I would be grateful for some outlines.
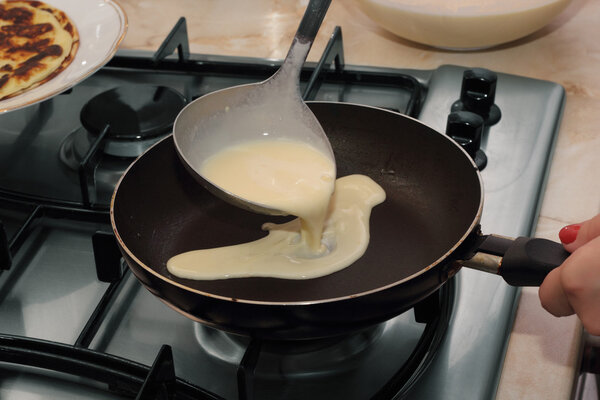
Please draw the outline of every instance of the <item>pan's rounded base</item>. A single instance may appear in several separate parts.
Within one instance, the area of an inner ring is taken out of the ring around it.
[[[148,290],[171,308],[197,322],[230,333],[269,340],[300,340],[317,339],[343,335],[369,328],[377,324],[388,320],[410,309],[418,302],[439,289],[446,279],[440,279],[438,270],[433,270],[420,276],[418,286],[413,282],[402,291],[395,287],[357,298],[350,298],[329,302],[302,304],[283,304],[242,302],[202,295],[176,285],[170,284],[136,263],[124,253],[126,261],[136,277]],[[423,291],[421,287],[427,287],[431,290]]]

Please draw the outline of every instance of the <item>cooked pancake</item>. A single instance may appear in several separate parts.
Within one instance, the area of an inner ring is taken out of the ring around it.
[[[51,79],[67,67],[73,59],[79,45],[79,38],[76,28],[65,13],[47,4],[37,1],[19,1],[9,0],[0,2],[0,99],[11,97],[37,86]]]

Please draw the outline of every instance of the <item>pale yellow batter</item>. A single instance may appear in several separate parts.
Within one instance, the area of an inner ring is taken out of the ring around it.
[[[369,220],[371,208],[385,200],[385,191],[370,178],[363,175],[353,175],[340,178],[336,181],[334,194],[331,201],[323,232],[322,242],[326,250],[320,254],[316,254],[307,247],[300,234],[300,220],[296,219],[284,224],[266,224],[262,227],[270,232],[267,237],[252,242],[220,248],[192,251],[175,256],[168,261],[167,266],[170,273],[183,278],[204,280],[245,277],[273,277],[291,279],[305,279],[318,277],[338,271],[350,265],[365,253],[369,240]]]
[[[321,234],[331,196],[334,189],[336,172],[334,163],[325,155],[311,146],[301,142],[277,139],[251,141],[227,148],[208,158],[201,166],[201,172],[204,177],[219,187],[244,199],[281,211],[286,215],[298,216],[301,221],[303,239],[315,254],[324,250],[321,246]]]

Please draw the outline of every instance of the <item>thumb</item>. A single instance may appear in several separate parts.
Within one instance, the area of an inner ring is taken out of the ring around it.
[[[581,223],[569,225],[563,228],[559,233],[559,237],[564,246],[567,251],[572,252],[574,251],[588,242],[593,239],[600,236],[600,213],[594,217]]]

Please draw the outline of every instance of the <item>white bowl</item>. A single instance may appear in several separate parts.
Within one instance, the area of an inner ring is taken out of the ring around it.
[[[453,49],[470,49],[485,48],[512,41],[532,33],[543,27],[567,7],[571,0],[357,0],[363,11],[379,25],[397,35],[412,41],[440,48]]]

